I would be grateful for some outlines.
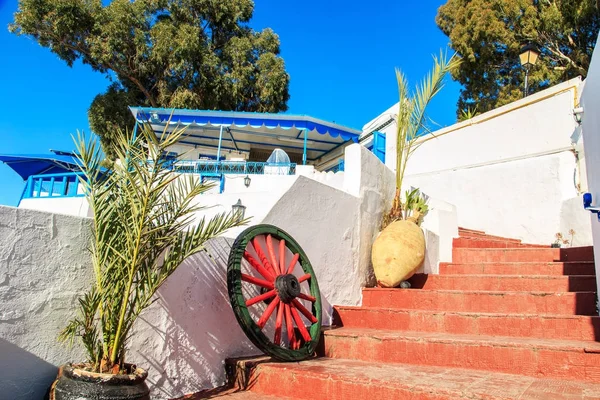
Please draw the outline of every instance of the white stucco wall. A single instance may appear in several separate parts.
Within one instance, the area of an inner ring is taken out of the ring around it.
[[[0,398],[15,400],[42,399],[50,384],[56,376],[56,366],[69,360],[81,360],[85,355],[80,347],[70,349],[57,343],[56,339],[69,316],[78,294],[86,288],[92,273],[87,250],[89,244],[91,220],[16,208],[0,206],[0,371]]]
[[[588,191],[592,196],[592,205],[596,206],[600,205],[600,114],[596,111],[600,109],[600,51],[597,43],[588,72],[582,96],[581,106],[583,107],[582,124],[581,122],[583,139],[585,144],[585,160],[587,173]],[[596,276],[598,288],[600,288],[600,223],[596,214],[589,213],[588,217],[592,228],[595,260],[596,260]]]
[[[19,204],[19,208],[42,211],[66,215],[70,215],[83,217],[87,217],[91,216],[91,212],[89,206],[85,197],[71,197],[49,198],[45,198],[30,198],[22,199]]]
[[[361,286],[371,286],[375,284],[371,263],[371,247],[380,230],[384,212],[390,209],[395,193],[395,174],[388,168],[372,153],[361,145],[353,144],[345,149],[345,173],[344,190],[350,194],[360,199],[360,210],[358,224],[358,228],[360,235],[359,241],[358,260],[360,270]]]
[[[24,375],[16,370],[0,377],[0,393],[9,393],[17,399],[39,398],[54,378],[57,364],[82,360],[84,356],[80,349],[67,350],[54,340],[72,313],[76,298],[92,281],[88,251],[90,220],[23,209],[1,207],[0,212],[0,335],[0,364],[6,371],[15,366],[40,369],[35,385],[30,385],[31,374]],[[371,153],[356,144],[347,165],[362,165],[374,171],[356,176],[361,184],[348,185],[355,195],[302,176],[278,180],[276,176],[269,186],[259,179],[251,183],[252,192],[241,183],[229,184],[230,193],[200,195],[198,201],[215,207],[205,210],[207,217],[212,213],[229,210],[239,197],[248,208],[247,215],[254,215],[251,225],[263,222],[276,225],[288,231],[306,251],[318,278],[323,300],[324,324],[330,324],[332,304],[359,305],[361,298],[361,287],[367,280],[371,245],[381,219],[381,204],[391,201],[390,173]],[[229,303],[226,285],[226,264],[232,239],[239,232],[233,231],[224,238],[212,241],[207,245],[212,258],[203,253],[187,259],[159,291],[159,298],[138,320],[128,353],[130,360],[150,371],[148,381],[155,399],[168,399],[223,384],[225,379],[223,364],[225,358],[259,353],[246,338],[235,319]],[[15,394],[26,393],[22,398]]]
[[[567,233],[570,228],[576,230],[575,245],[591,244],[591,233],[587,215],[581,210],[581,189],[585,189],[586,181],[572,149],[581,150],[582,145],[577,133],[579,128],[572,114],[580,94],[580,79],[576,78],[474,118],[437,131],[425,138],[410,159],[405,178],[406,187],[415,186],[431,196],[455,205],[458,213],[458,225],[469,228],[483,230],[491,234],[519,238],[526,242],[548,244],[552,242],[557,232]],[[395,132],[395,123],[386,128],[386,164],[394,169],[395,145],[391,137]],[[394,113],[394,106],[381,115]]]

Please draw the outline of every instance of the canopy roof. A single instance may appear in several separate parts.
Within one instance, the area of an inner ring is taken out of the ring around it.
[[[357,142],[361,131],[349,128],[333,123],[306,116],[280,114],[173,109],[138,107],[129,107],[132,113],[139,123],[149,123],[157,134],[168,133],[177,127],[186,127],[186,132],[180,143],[209,148],[217,149],[221,127],[223,127],[221,149],[247,152],[252,148],[261,148],[268,149],[281,148],[288,152],[302,153],[304,148],[304,132],[307,131],[307,160],[313,161],[348,142]]]
[[[49,174],[69,172],[75,172],[79,171],[79,165],[77,157],[69,153],[57,151],[55,154],[39,154],[17,155],[0,155],[0,161],[4,162],[25,180],[32,175]]]

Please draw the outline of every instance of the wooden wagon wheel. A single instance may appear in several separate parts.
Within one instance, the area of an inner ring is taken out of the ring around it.
[[[302,249],[290,235],[275,226],[262,224],[250,227],[241,233],[234,242],[229,256],[227,279],[229,296],[234,313],[245,334],[263,352],[281,361],[297,361],[305,359],[313,355],[320,339],[321,317],[321,300],[317,280],[308,258]]]

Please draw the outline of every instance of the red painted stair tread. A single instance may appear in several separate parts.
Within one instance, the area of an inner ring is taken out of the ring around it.
[[[539,379],[523,376],[463,369],[395,364],[370,363],[353,360],[318,359],[294,364],[282,364],[268,363],[259,365],[256,372],[257,380],[252,389],[258,393],[309,400],[316,399],[341,400],[384,399],[420,399],[424,400],[461,399],[486,399],[490,400],[507,399],[567,399],[600,398],[600,384]]]
[[[346,359],[350,358],[387,364],[400,362],[414,364],[485,370],[539,377],[596,382],[600,381],[600,344],[595,342],[556,340],[533,338],[511,338],[495,336],[451,335],[437,332],[386,331],[374,329],[342,328],[325,332],[325,353],[327,357]]]
[[[496,313],[477,313],[428,310],[413,310],[367,307],[337,306],[335,325],[353,328],[368,327],[374,329],[401,330],[431,332],[443,332],[451,334],[494,335],[512,337],[525,337],[591,341],[600,340],[600,316],[591,316]]]

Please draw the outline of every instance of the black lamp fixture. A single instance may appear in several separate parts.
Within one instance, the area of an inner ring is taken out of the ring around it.
[[[237,217],[240,221],[244,219],[246,206],[242,205],[241,199],[238,199],[237,203],[233,205],[232,206],[232,211]]]
[[[247,188],[249,187],[251,182],[251,178],[247,175],[246,176],[244,179],[244,184]]]
[[[530,68],[535,65],[540,54],[538,49],[533,43],[529,43],[522,47],[519,54],[521,64],[524,68],[526,73],[525,78],[524,97],[528,95],[528,76]]]

